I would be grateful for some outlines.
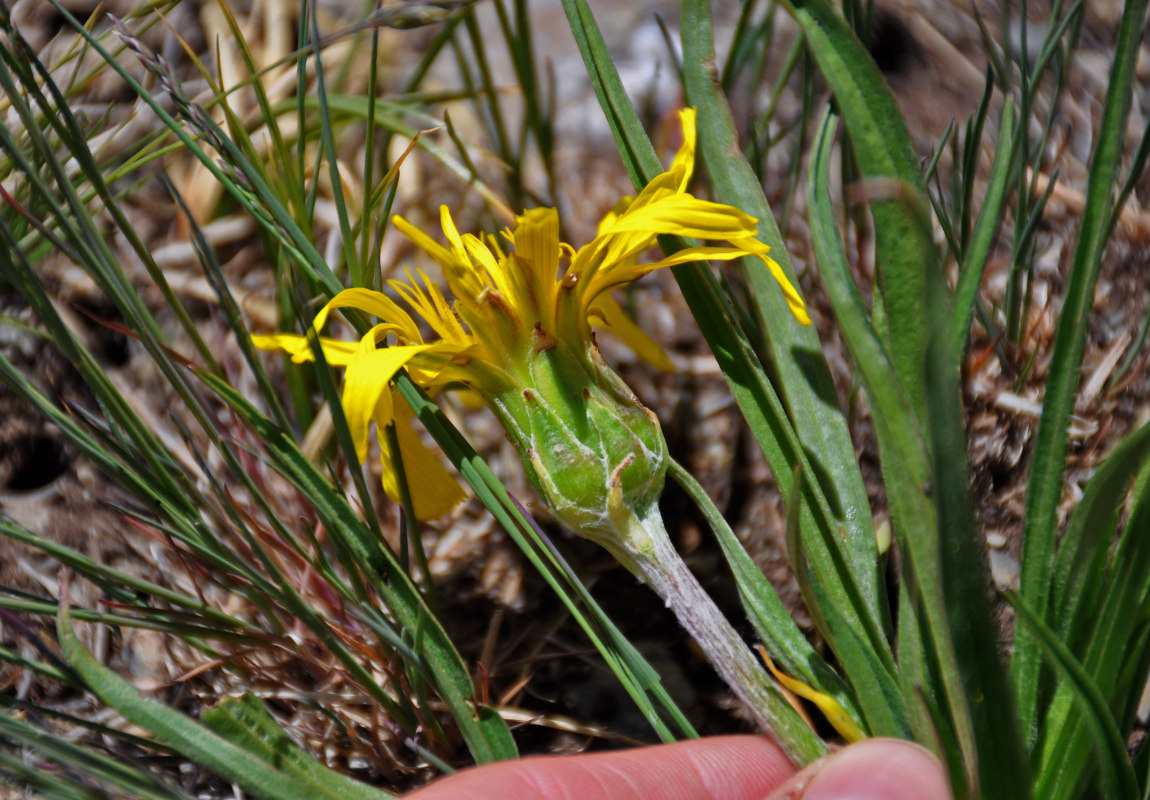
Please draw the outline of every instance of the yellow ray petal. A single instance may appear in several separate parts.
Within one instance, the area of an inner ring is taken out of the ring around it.
[[[342,404],[359,460],[364,461],[367,453],[369,424],[376,416],[383,418],[390,416],[391,410],[378,408],[381,398],[385,394],[390,398],[389,382],[400,369],[414,356],[431,348],[431,345],[399,346],[376,349],[374,330],[370,331],[362,340],[347,367],[342,395]]]
[[[423,250],[435,260],[446,273],[460,267],[454,254],[418,228],[399,215],[393,215],[392,220],[398,230],[418,247]]]
[[[252,335],[252,342],[258,348],[264,350],[283,350],[290,355],[294,364],[314,361],[314,351],[307,337],[291,334],[276,334],[274,335]],[[326,362],[334,366],[346,366],[350,361],[358,345],[354,342],[325,338],[321,338],[320,342]]]
[[[709,260],[731,260],[749,255],[745,249],[733,245],[723,247],[696,247],[684,248],[654,263],[639,263],[634,259],[629,259],[597,272],[586,290],[588,297],[594,297],[607,290],[639,279],[651,271],[684,263]]]
[[[491,286],[507,297],[513,296],[513,291],[498,257],[482,239],[472,234],[462,236],[462,242],[472,262],[478,266],[474,271],[475,277],[483,283]]]
[[[799,323],[805,326],[810,324],[811,320],[804,301],[796,289],[790,282],[780,266],[771,258],[761,255],[757,256],[765,262],[772,275],[782,290],[789,308]]]
[[[413,427],[414,413],[407,402],[396,392],[390,391],[391,417],[394,421],[402,465],[412,500],[414,513],[419,520],[434,519],[448,512],[466,497],[465,492],[443,465],[437,454],[425,446]],[[382,454],[382,487],[393,501],[400,502],[398,481],[394,471],[395,459],[387,436],[379,436]]]
[[[421,270],[419,274],[423,280],[422,288],[407,269],[408,283],[392,279],[389,284],[419,316],[423,318],[442,339],[462,347],[471,342],[473,338],[466,333],[438,286],[431,281]]]
[[[409,314],[387,296],[375,291],[361,288],[354,288],[341,291],[318,312],[313,322],[316,331],[322,329],[331,311],[342,308],[355,308],[366,312],[396,326],[405,338],[410,341],[421,341],[417,327]]]
[[[679,193],[685,191],[692,175],[694,166],[696,145],[696,108],[684,108],[679,111],[680,122],[684,141],[676,155],[668,172],[672,173],[681,172],[678,188]]]
[[[609,293],[602,293],[591,305],[591,321],[594,326],[603,328],[619,338],[641,358],[662,372],[675,372],[675,366],[663,349],[626,315],[618,304]]]
[[[637,202],[611,225],[607,233],[616,234],[627,232],[636,232],[648,235],[669,234],[712,240],[736,241],[743,238],[753,238],[757,232],[757,219],[733,207],[682,194],[669,196],[654,202],[639,207]]]
[[[530,296],[521,299],[520,304],[530,304],[530,310],[545,319],[540,320],[546,325],[553,314],[561,248],[559,237],[559,220],[557,211],[552,208],[538,208],[526,212],[517,218],[514,235],[515,263],[525,272],[522,283]]]
[[[616,219],[627,211],[635,200],[635,198],[630,196],[623,196],[616,204],[611,211],[606,214],[601,220],[597,228],[597,235],[601,235],[608,231]]]

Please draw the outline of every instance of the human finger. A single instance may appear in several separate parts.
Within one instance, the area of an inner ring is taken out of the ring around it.
[[[766,738],[753,736],[723,736],[601,754],[535,757],[478,767],[439,780],[408,796],[407,800],[581,800],[604,797],[613,800],[760,800],[794,774],[796,770],[779,748]]]

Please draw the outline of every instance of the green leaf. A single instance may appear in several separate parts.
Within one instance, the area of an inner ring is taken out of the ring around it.
[[[1150,460],[1150,424],[1146,424],[1125,438],[1097,469],[1086,486],[1082,497],[1071,516],[1058,550],[1053,576],[1051,604],[1052,618],[1060,621],[1059,629],[1063,639],[1073,647],[1084,629],[1093,625],[1099,612],[1097,604],[1102,583],[1106,580],[1106,566],[1123,499],[1136,475]]]
[[[995,766],[996,741],[1005,742],[1000,751],[1011,757],[1011,708],[997,661],[997,636],[987,607],[979,608],[979,597],[986,592],[985,567],[978,562],[976,532],[966,496],[965,445],[957,385],[957,362],[942,352],[926,364],[954,364],[947,374],[929,373],[930,430],[941,446],[933,455],[928,452],[922,432],[911,424],[916,418],[865,311],[842,251],[829,194],[829,167],[833,144],[833,115],[827,114],[820,126],[810,172],[808,203],[814,251],[845,342],[869,397],[894,526],[904,549],[903,579],[909,596],[901,608],[900,660],[907,673],[903,678],[904,698],[913,713],[916,703],[913,692],[926,691],[928,704],[944,707],[955,730],[945,734],[960,745],[968,781],[990,796],[1000,791],[1004,797],[1026,789],[1025,771],[1012,767],[1009,776]],[[948,300],[941,285],[934,287],[935,348],[946,346],[939,328],[949,317]],[[923,618],[914,626],[904,615],[908,609]],[[925,718],[914,722],[917,734],[926,733]],[[929,651],[919,653],[919,643]]]
[[[1133,489],[1138,499],[1111,558],[1109,535],[1094,547],[1103,557],[1086,559],[1094,574],[1086,576],[1080,589],[1088,594],[1068,625],[1071,638],[1061,637],[1069,652],[1081,652],[1081,664],[1117,719],[1120,733],[1129,733],[1134,723],[1134,715],[1146,685],[1147,659],[1143,649],[1150,632],[1150,536],[1150,505],[1146,493],[1150,478],[1150,467],[1146,460],[1146,436],[1136,434],[1135,447],[1119,446],[1122,466],[1141,468]],[[1075,712],[1074,686],[1066,681],[1057,687],[1041,726],[1038,759],[1040,766],[1038,796],[1060,799],[1077,796],[1087,765],[1093,728]],[[1104,484],[1118,483],[1125,490],[1136,470],[1126,469],[1126,481],[1115,480],[1115,470],[1107,470],[1111,457],[1100,472]],[[1113,514],[1102,511],[1101,530],[1111,532],[1122,498],[1107,497],[1115,501]],[[1111,494],[1105,484],[1097,494]],[[1092,505],[1097,508],[1098,498],[1091,497]]]
[[[856,700],[850,689],[810,644],[789,614],[771,583],[753,561],[702,487],[687,470],[672,460],[668,471],[670,476],[686,491],[706,518],[732,571],[743,607],[772,659],[779,663],[789,675],[834,698],[859,723],[859,713]],[[872,735],[888,735],[873,730]]]
[[[878,275],[885,312],[891,365],[920,424],[925,424],[925,387],[922,367],[927,349],[926,274],[938,265],[925,220],[929,220],[929,206],[907,128],[892,94],[865,47],[832,5],[824,0],[784,0],[798,23],[821,70],[833,90],[863,176],[862,191],[870,197],[875,229]]]
[[[799,535],[796,510],[793,504],[787,514],[786,545],[792,569],[808,609],[821,635],[829,641],[833,639],[836,653],[843,653],[842,663],[852,665],[846,676],[850,683],[855,701],[865,719],[871,735],[909,738],[910,728],[904,709],[904,701],[897,677],[862,637],[860,632],[840,612],[837,605],[830,600],[821,584],[812,578]],[[793,491],[800,487],[796,481]]]
[[[955,668],[961,678],[967,712],[969,716],[977,768],[976,792],[982,797],[1019,798],[1030,793],[1028,761],[1007,670],[999,649],[1002,634],[989,598],[990,578],[986,553],[970,498],[967,465],[967,439],[961,399],[960,363],[964,345],[949,337],[948,324],[955,314],[943,275],[932,271],[927,277],[927,301],[931,325],[926,364],[926,389],[933,454],[934,493],[938,517],[938,546],[942,588],[953,646],[954,665],[948,664],[940,651],[939,666],[950,689],[948,671]],[[952,715],[961,720],[956,700],[948,691]]]
[[[850,597],[858,596],[861,606],[840,609],[845,617],[865,619],[872,630],[883,630],[889,616],[867,496],[846,421],[839,407],[835,388],[814,326],[801,326],[790,312],[775,279],[760,265],[744,261],[746,280],[751,289],[766,338],[774,382],[807,457],[806,480],[817,482],[831,505],[832,523],[838,534],[829,540],[850,569],[840,580],[854,582]],[[702,0],[684,0],[682,7],[684,74],[688,103],[698,108],[697,122],[700,153],[719,200],[759,219],[759,240],[771,247],[771,255],[792,283],[797,284],[784,241],[765,198],[759,179],[739,149],[738,136],[726,98],[720,93],[714,70],[715,56],[709,3]],[[801,528],[816,575],[823,580],[830,568],[822,557],[811,515],[803,514]],[[780,472],[790,472],[794,465],[775,462],[770,464],[778,481]]]
[[[478,709],[478,722],[492,748],[493,756],[498,760],[506,760],[518,758],[518,750],[514,739],[505,721],[494,707],[482,705]]]

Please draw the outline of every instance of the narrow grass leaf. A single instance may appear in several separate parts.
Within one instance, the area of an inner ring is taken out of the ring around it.
[[[978,293],[995,233],[1001,221],[1014,157],[1015,107],[1012,99],[1008,98],[1001,113],[998,141],[985,194],[966,249],[955,291],[955,298],[949,329],[950,350],[961,355],[965,349]],[[973,184],[973,176],[966,179]]]
[[[482,763],[495,760],[505,740],[494,746],[475,718],[474,691],[467,670],[445,631],[427,610],[419,591],[379,539],[372,536],[369,529],[292,440],[276,427],[232,387],[209,373],[201,373],[201,378],[219,397],[230,405],[259,435],[275,462],[275,468],[311,501],[329,534],[340,538],[368,573],[387,577],[373,584],[401,626],[410,632],[424,626],[424,645],[420,654],[428,665],[425,675],[449,707],[476,761]],[[357,662],[353,659],[346,662],[368,686],[374,683]],[[392,700],[376,696],[382,700],[395,709]]]
[[[103,795],[92,787],[94,783],[120,795],[147,800],[191,800],[191,796],[162,783],[146,771],[133,766],[124,760],[110,757],[56,735],[10,713],[2,713],[0,717],[0,739],[6,746],[0,748],[4,758],[12,761],[0,761],[0,773],[25,783],[47,797],[97,797]],[[60,771],[53,777],[43,763],[29,764],[35,760],[22,753],[23,758],[13,757],[19,748],[25,748],[54,763]]]
[[[234,630],[253,630],[248,623],[198,599],[191,598],[164,586],[109,566],[49,538],[38,535],[11,521],[0,517],[0,536],[29,545],[49,555],[75,570],[100,586],[112,596],[123,595],[135,597],[136,593],[175,605],[193,613],[200,618]]]

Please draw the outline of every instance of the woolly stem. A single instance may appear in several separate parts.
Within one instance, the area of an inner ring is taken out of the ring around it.
[[[644,535],[624,537],[626,553],[616,553],[622,563],[652,588],[675,614],[680,623],[699,645],[716,671],[743,703],[760,728],[772,736],[796,764],[804,765],[828,753],[826,745],[791,706],[775,682],[690,571],[671,543],[658,510],[654,510],[641,520],[634,518]],[[626,546],[645,540],[643,547]]]

